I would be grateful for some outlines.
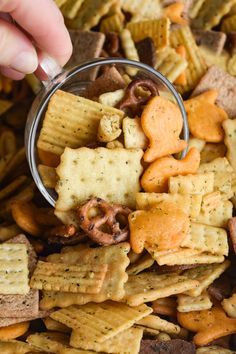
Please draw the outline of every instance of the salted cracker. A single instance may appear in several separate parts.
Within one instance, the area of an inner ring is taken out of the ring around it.
[[[168,182],[169,188],[169,193],[174,194],[200,194],[205,195],[205,194],[213,192],[214,188],[214,174],[215,173],[211,172],[209,173],[193,175],[178,176],[170,177]]]
[[[201,294],[200,295],[195,297],[182,294],[178,295],[177,298],[177,302],[178,304],[177,309],[180,313],[181,312],[200,311],[210,309],[213,305],[207,292],[206,291]]]
[[[160,275],[150,272],[144,272],[137,275],[129,275],[128,281],[125,285],[125,292],[124,301],[131,306],[137,306],[146,302],[154,301],[159,298],[167,297],[173,295],[184,292],[190,289],[192,289],[198,286],[198,282],[187,279],[186,277],[173,273],[172,274]]]
[[[191,222],[188,234],[182,242],[180,247],[187,247],[185,248],[195,249],[202,252],[210,253],[214,255],[227,256],[229,250],[227,234],[223,228],[215,227],[203,224]]]
[[[77,339],[83,349],[89,349],[90,342],[95,342],[100,343],[131,327],[135,323],[152,312],[152,309],[144,304],[135,307],[131,307],[123,303],[109,301],[99,304],[91,303],[80,306],[71,306],[54,312],[49,316],[53,319],[64,324],[70,328],[76,330]]]
[[[229,267],[230,263],[228,260],[227,260],[220,264],[211,264],[199,266],[199,267],[184,271],[183,275],[190,279],[193,279],[198,281],[199,282],[197,287],[186,292],[185,293],[186,295],[193,296],[197,296],[201,295],[203,291],[207,289],[209,285],[213,283],[215,279],[219,278],[221,274],[225,272],[225,270]]]
[[[216,204],[217,205],[210,210],[211,211],[205,212],[204,213],[203,208],[200,213],[196,218],[195,221],[198,223],[222,228],[226,228],[228,220],[232,217],[233,213],[233,203],[227,200],[220,200],[220,202]]]
[[[211,89],[214,89],[218,91],[218,95],[216,100],[216,104],[217,104],[226,111],[230,118],[235,118],[236,114],[236,104],[235,100],[236,88],[236,78],[227,73],[217,65],[212,65],[207,71],[196,86],[191,96],[197,96],[202,93]]]
[[[156,315],[149,315],[145,317],[137,322],[137,325],[141,325],[141,326],[157,330],[161,332],[162,332],[174,335],[178,335],[180,331],[180,327],[177,325],[173,323],[163,319]]]
[[[124,137],[124,145],[126,149],[135,149],[139,148],[144,150],[147,148],[148,144],[148,140],[143,131],[141,125],[141,121],[139,117],[133,118],[125,117],[122,122],[122,126]]]
[[[140,186],[139,179],[143,170],[141,163],[143,153],[142,149],[130,150],[119,148],[113,150],[105,148],[101,148],[91,149],[85,147],[76,149],[66,148],[61,158],[61,162],[56,171],[59,177],[56,189],[58,194],[58,198],[55,209],[63,211],[70,210],[93,196],[101,198],[112,203],[122,204],[134,208],[135,204],[135,193],[140,191]],[[83,164],[86,160],[86,166]]]
[[[35,348],[31,346],[27,343],[21,341],[15,340],[7,340],[5,341],[1,340],[0,343],[0,352],[4,354],[25,354],[33,351]]]
[[[63,153],[65,147],[76,148],[83,146],[96,140],[97,131],[100,119],[105,115],[109,116],[118,115],[121,119],[125,113],[112,107],[102,105],[99,103],[70,93],[57,90],[55,94],[51,97],[37,144],[37,148],[59,155]]]
[[[127,273],[130,275],[134,275],[138,274],[144,270],[149,268],[153,265],[154,261],[150,254],[147,253],[143,255],[130,265],[127,269]]]
[[[226,156],[228,160],[233,168],[235,173],[236,173],[236,161],[235,157],[236,141],[236,119],[226,119],[222,124],[225,134],[224,142],[227,148],[227,152]]]
[[[91,340],[88,345],[87,343],[85,346],[92,350],[96,352],[115,353],[126,354],[128,349],[128,354],[137,354],[139,351],[141,341],[143,334],[143,330],[139,328],[130,327],[132,328],[127,329],[124,331],[119,333],[111,338],[106,340],[101,343]],[[84,341],[81,342],[80,337],[77,332],[77,330],[73,330],[71,336],[70,341],[70,345],[77,348],[84,348]]]
[[[216,345],[211,345],[209,346],[204,347],[200,347],[196,350],[196,354],[234,354],[235,352],[229,349]]]
[[[46,292],[43,294],[43,298],[40,303],[41,309],[50,309],[54,307],[66,307],[75,304],[85,304],[89,302],[102,302],[110,299],[116,301],[120,301],[125,295],[124,285],[128,278],[126,271],[126,269],[129,264],[128,252],[130,251],[130,245],[127,243],[121,243],[116,245],[96,248],[91,248],[88,246],[81,250],[49,256],[48,260],[54,262],[74,264],[84,264],[93,262],[96,264],[108,264],[108,268],[101,290],[98,294],[79,294],[60,292]]]

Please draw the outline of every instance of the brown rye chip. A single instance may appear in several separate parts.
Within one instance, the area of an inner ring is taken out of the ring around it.
[[[227,73],[219,67],[214,65],[209,68],[207,72],[202,78],[199,83],[193,91],[192,96],[197,96],[204,92],[208,90],[214,89],[218,91],[218,96],[216,100],[216,104],[225,110],[228,114],[230,118],[236,118],[236,102],[235,98],[236,94],[236,78]]]
[[[196,41],[199,46],[205,46],[211,50],[217,55],[221,54],[222,51],[224,47],[226,40],[227,37],[225,33],[217,31],[213,31],[209,30],[208,31],[200,30],[193,30],[193,33]]]
[[[138,53],[140,61],[152,67],[155,67],[157,60],[157,56],[155,46],[153,41],[152,38],[148,37],[140,41],[136,43],[135,43]]]
[[[173,340],[161,342],[162,341],[152,340],[142,340],[141,342],[141,346],[139,354],[191,354],[195,354],[196,352],[194,344],[180,339],[173,339]]]
[[[39,310],[36,316],[26,317],[10,317],[0,318],[0,328],[3,327],[9,326],[14,324],[28,321],[32,321],[38,319],[44,318],[49,316],[50,315],[52,311],[46,310]]]

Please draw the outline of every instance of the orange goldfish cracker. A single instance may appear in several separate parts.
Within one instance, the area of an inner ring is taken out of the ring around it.
[[[145,134],[149,139],[150,143],[148,148],[144,154],[144,162],[152,162],[158,158],[171,154],[177,153],[183,150],[187,146],[186,142],[179,138],[183,125],[183,120],[179,108],[172,102],[160,96],[156,96],[151,99],[145,107],[142,114],[141,118],[141,122],[142,128]]]
[[[187,25],[188,22],[181,16],[184,9],[184,3],[178,2],[176,3],[174,3],[165,8],[164,11],[165,16],[169,18],[172,23],[174,23],[182,25]]]
[[[153,245],[153,244],[161,251],[180,246],[181,243],[184,239],[190,227],[190,221],[186,214],[172,203],[163,202],[158,204],[153,208],[149,210],[138,210],[131,213],[128,218],[129,219],[130,235],[130,242],[132,250],[138,254],[142,252],[146,244]]]
[[[222,122],[228,118],[228,116],[226,112],[215,104],[216,99],[218,94],[216,90],[209,90],[195,97],[185,101],[184,105],[187,112],[190,132],[196,138],[204,140],[208,142],[217,143],[222,141],[224,137],[224,132],[222,126]]]
[[[177,160],[172,157],[164,157],[157,160],[152,163],[145,171],[141,179],[141,184],[145,192],[155,192],[159,193],[168,191],[168,181],[169,177],[174,176],[180,175],[195,174],[200,164],[200,155],[199,151],[195,148],[191,148],[185,158],[181,160]]]
[[[14,339],[23,335],[28,330],[30,322],[22,322],[20,323],[15,324],[5,327],[1,327],[0,330],[0,340],[7,340]]]
[[[175,85],[185,85],[187,84],[186,71],[185,69],[174,82]],[[186,59],[186,50],[184,46],[182,45],[180,45],[175,49],[178,54],[184,59]]]
[[[197,333],[193,338],[194,343],[198,346],[202,346],[206,345],[214,340],[224,336],[232,334],[236,332],[236,319],[228,318],[224,311],[220,305],[215,305],[212,309],[208,310],[198,311],[194,311],[186,313],[177,312],[177,318],[180,325],[189,330]]]

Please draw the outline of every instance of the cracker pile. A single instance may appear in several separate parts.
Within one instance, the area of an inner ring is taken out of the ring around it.
[[[46,187],[54,189],[58,196],[55,209],[48,206],[37,190],[28,169],[22,139],[28,110],[35,95],[40,90],[40,82],[31,74],[21,82],[14,82],[0,75],[0,350],[4,354],[42,353],[69,354],[98,353],[129,354],[173,353],[178,354],[230,354],[236,351],[236,284],[234,271],[236,252],[236,175],[236,1],[190,0],[55,0],[64,16],[74,47],[74,52],[67,66],[77,65],[82,61],[98,57],[122,57],[143,62],[158,70],[170,80],[182,96],[189,121],[190,140],[188,145],[181,137],[183,125],[181,114],[173,98],[153,81],[140,76],[136,68],[113,66],[101,71],[94,70],[81,76],[81,81],[89,83],[78,95],[58,90],[50,100],[37,142],[40,175]],[[180,160],[176,156],[187,148],[186,156]]]

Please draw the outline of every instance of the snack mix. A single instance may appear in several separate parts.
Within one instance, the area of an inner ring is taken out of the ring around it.
[[[190,137],[189,145],[182,137],[183,119],[177,104],[151,79],[139,76],[135,67],[110,66],[99,72],[90,73],[90,83],[80,96],[58,89],[50,99],[37,140],[38,170],[45,187],[54,190],[57,195],[55,208],[50,207],[39,193],[30,174],[26,159],[23,137],[27,114],[34,98],[42,85],[34,75],[29,75],[20,83],[0,76],[0,270],[0,354],[44,353],[67,354],[105,353],[124,354],[225,354],[236,353],[236,218],[234,214],[236,207],[236,0],[55,0],[64,16],[75,49],[67,67],[77,65],[88,59],[110,57],[125,58],[142,62],[161,72],[175,87],[182,97],[189,123]],[[179,159],[179,154],[186,150],[186,155]]]

